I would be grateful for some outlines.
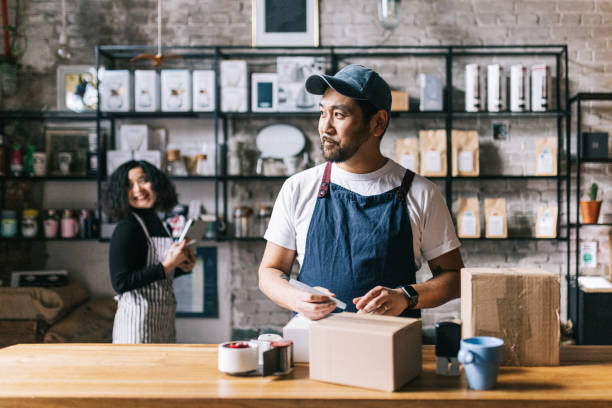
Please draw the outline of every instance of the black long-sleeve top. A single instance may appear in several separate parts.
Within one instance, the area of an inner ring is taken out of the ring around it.
[[[109,259],[111,282],[114,289],[118,294],[142,287],[152,282],[167,278],[161,262],[146,267],[147,259],[148,241],[140,224],[132,213],[126,218],[120,221],[114,231],[110,242]],[[142,219],[151,237],[170,237],[156,213],[153,209],[132,209],[133,212],[137,213]],[[175,275],[179,275],[181,271],[177,269]]]

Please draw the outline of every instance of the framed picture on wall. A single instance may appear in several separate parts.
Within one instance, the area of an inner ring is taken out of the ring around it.
[[[176,317],[191,317],[195,318],[206,317],[218,317],[217,276],[217,247],[199,247],[195,250],[196,262],[193,270],[190,274],[182,275],[174,279],[174,291],[177,303]]]
[[[251,110],[254,112],[272,112],[278,110],[278,93],[277,74],[273,73],[253,73],[251,76],[251,93],[252,103]]]
[[[318,0],[252,0],[252,40],[253,46],[319,46],[319,19]]]
[[[89,128],[55,128],[47,127],[44,132],[45,136],[45,149],[47,156],[47,170],[50,175],[55,176],[85,176],[87,172],[87,154],[89,146]]]
[[[95,67],[84,65],[60,65],[57,69],[57,102],[58,110],[63,111],[73,111],[77,112],[90,111],[95,111],[97,108],[97,79]]]

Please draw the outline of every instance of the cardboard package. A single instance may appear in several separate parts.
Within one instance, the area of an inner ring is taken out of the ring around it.
[[[396,139],[396,159],[399,164],[405,168],[410,170],[418,174],[419,168],[419,147],[417,138],[410,137],[408,138]]]
[[[479,176],[479,143],[478,132],[474,130],[468,131],[456,130],[452,130],[451,136],[452,140],[452,176]]]
[[[409,103],[408,92],[404,90],[392,90],[391,92],[392,98],[392,102],[391,111],[409,111]]]
[[[310,329],[310,379],[393,392],[416,377],[422,370],[421,319],[362,314],[345,312],[339,314],[335,314],[321,320],[312,322]]]
[[[538,366],[559,365],[560,319],[560,283],[558,275],[536,268],[463,268],[461,272],[461,304],[462,334],[463,338],[478,336],[492,336],[504,339],[501,364],[515,366]]]
[[[443,128],[436,130],[419,130],[419,137],[420,163],[420,175],[427,177],[443,177],[447,175],[447,161],[446,157],[447,152],[446,147],[446,132]]]
[[[463,238],[479,238],[481,233],[479,203],[478,197],[471,197],[467,198],[459,198],[458,202],[457,229],[458,237]]]
[[[294,362],[309,362],[309,332],[312,321],[305,317],[297,313],[283,328],[283,338],[289,340],[293,341]]]

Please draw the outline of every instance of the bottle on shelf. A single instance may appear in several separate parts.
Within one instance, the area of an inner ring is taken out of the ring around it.
[[[4,136],[1,132],[0,135],[0,176],[4,176],[6,173],[5,174],[6,168],[6,148],[4,142]]]
[[[2,209],[2,215],[1,234],[3,238],[13,238],[17,237],[18,227],[17,212],[14,210]]]
[[[180,149],[171,149],[166,151],[167,173],[171,176],[188,176],[185,164],[180,154]]]
[[[21,150],[21,146],[19,144],[15,144],[11,152],[10,169],[12,175],[17,177],[22,175],[24,170],[24,166],[23,155]]]
[[[21,233],[22,237],[27,238],[36,238],[38,235],[38,210],[34,209],[24,209],[22,213],[21,228]]]
[[[59,223],[58,216],[55,210],[49,208],[43,222],[44,234],[45,238],[51,239],[57,237],[59,230]]]

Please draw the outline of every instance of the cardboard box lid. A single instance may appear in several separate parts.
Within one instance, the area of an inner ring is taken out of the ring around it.
[[[335,330],[362,332],[369,335],[374,335],[387,336],[415,323],[421,319],[377,315],[350,313],[352,312],[341,312],[343,313],[333,314],[323,319],[313,322],[312,325],[318,328],[323,328]]]

